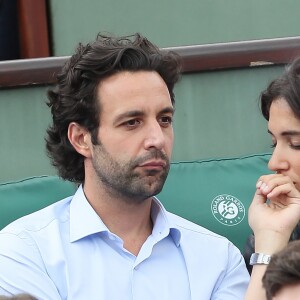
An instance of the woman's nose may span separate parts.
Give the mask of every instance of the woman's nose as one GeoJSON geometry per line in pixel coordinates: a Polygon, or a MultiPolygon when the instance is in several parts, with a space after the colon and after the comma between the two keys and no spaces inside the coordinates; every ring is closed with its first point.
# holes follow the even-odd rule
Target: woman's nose
{"type": "Polygon", "coordinates": [[[288,169],[289,164],[287,159],[287,155],[288,154],[284,153],[283,149],[281,149],[277,146],[276,146],[270,159],[268,165],[269,169],[276,172],[281,172],[279,171],[288,169]]]}

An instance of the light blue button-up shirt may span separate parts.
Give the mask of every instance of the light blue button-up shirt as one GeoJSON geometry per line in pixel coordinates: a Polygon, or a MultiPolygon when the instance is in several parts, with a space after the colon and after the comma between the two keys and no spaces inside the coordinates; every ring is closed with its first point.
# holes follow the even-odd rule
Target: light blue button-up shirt
{"type": "Polygon", "coordinates": [[[226,239],[186,220],[167,212],[158,200],[154,199],[151,213],[154,226],[152,233],[145,242],[137,257],[123,248],[123,241],[117,236],[110,232],[90,205],[80,187],[74,196],[60,201],[44,209],[13,222],[0,232],[0,295],[8,295],[26,292],[45,300],[71,299],[92,300],[118,300],[122,299],[143,300],[167,299],[174,300],[210,300],[243,299],[249,279],[243,258],[237,248],[226,239]]]}

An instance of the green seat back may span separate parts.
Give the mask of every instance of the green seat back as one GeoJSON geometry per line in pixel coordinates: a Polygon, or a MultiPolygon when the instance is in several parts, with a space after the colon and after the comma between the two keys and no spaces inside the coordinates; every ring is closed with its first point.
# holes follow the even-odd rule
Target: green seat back
{"type": "Polygon", "coordinates": [[[41,176],[28,178],[20,181],[4,183],[0,184],[0,229],[1,229],[8,224],[18,218],[33,212],[49,205],[57,201],[73,194],[76,189],[75,184],[63,180],[56,176],[41,176]]]}
{"type": "Polygon", "coordinates": [[[247,211],[256,189],[255,185],[260,175],[270,173],[267,167],[270,154],[259,154],[245,157],[222,159],[217,159],[172,163],[170,172],[163,190],[158,196],[167,209],[194,222],[226,237],[236,245],[242,251],[246,240],[251,231],[248,225],[247,211]]]}

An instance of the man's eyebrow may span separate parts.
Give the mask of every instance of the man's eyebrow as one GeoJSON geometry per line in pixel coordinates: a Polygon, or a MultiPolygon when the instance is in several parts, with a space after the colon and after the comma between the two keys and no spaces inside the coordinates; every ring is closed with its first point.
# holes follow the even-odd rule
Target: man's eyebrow
{"type": "Polygon", "coordinates": [[[127,111],[118,115],[116,119],[115,119],[113,123],[116,124],[123,120],[123,119],[137,117],[144,116],[145,114],[146,113],[140,110],[133,110],[131,111],[127,111]]]}
{"type": "Polygon", "coordinates": [[[171,113],[173,115],[175,113],[175,109],[172,107],[168,107],[164,108],[163,110],[161,110],[159,114],[171,113]]]}
{"type": "MultiPolygon", "coordinates": [[[[145,112],[141,110],[131,110],[133,111],[129,111],[122,113],[116,117],[116,118],[113,123],[115,125],[122,121],[124,119],[132,118],[137,117],[141,117],[145,115],[145,112]]],[[[167,107],[163,109],[159,112],[159,115],[169,113],[173,115],[175,111],[176,110],[172,107],[167,107]]]]}
{"type": "MultiPolygon", "coordinates": [[[[300,136],[300,131],[294,130],[286,130],[288,131],[284,131],[279,134],[282,136],[300,136]]],[[[274,136],[274,134],[269,130],[268,129],[268,133],[274,136]]]]}

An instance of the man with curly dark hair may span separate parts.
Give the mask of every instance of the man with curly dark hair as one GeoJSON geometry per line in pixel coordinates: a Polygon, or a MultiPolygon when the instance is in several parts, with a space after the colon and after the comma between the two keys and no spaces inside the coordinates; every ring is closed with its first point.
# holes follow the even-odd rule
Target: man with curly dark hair
{"type": "Polygon", "coordinates": [[[0,234],[0,293],[11,294],[27,291],[40,299],[173,299],[234,299],[239,300],[243,298],[249,279],[243,258],[237,248],[226,239],[168,212],[155,196],[161,191],[169,171],[173,142],[174,86],[180,75],[180,59],[175,53],[161,50],[139,34],[119,38],[101,35],[93,42],[84,46],[80,45],[75,53],[64,67],[53,90],[49,92],[49,104],[53,118],[46,140],[48,153],[61,178],[78,183],[79,187],[75,195],[60,201],[40,211],[16,221],[6,227],[0,234]]]}

